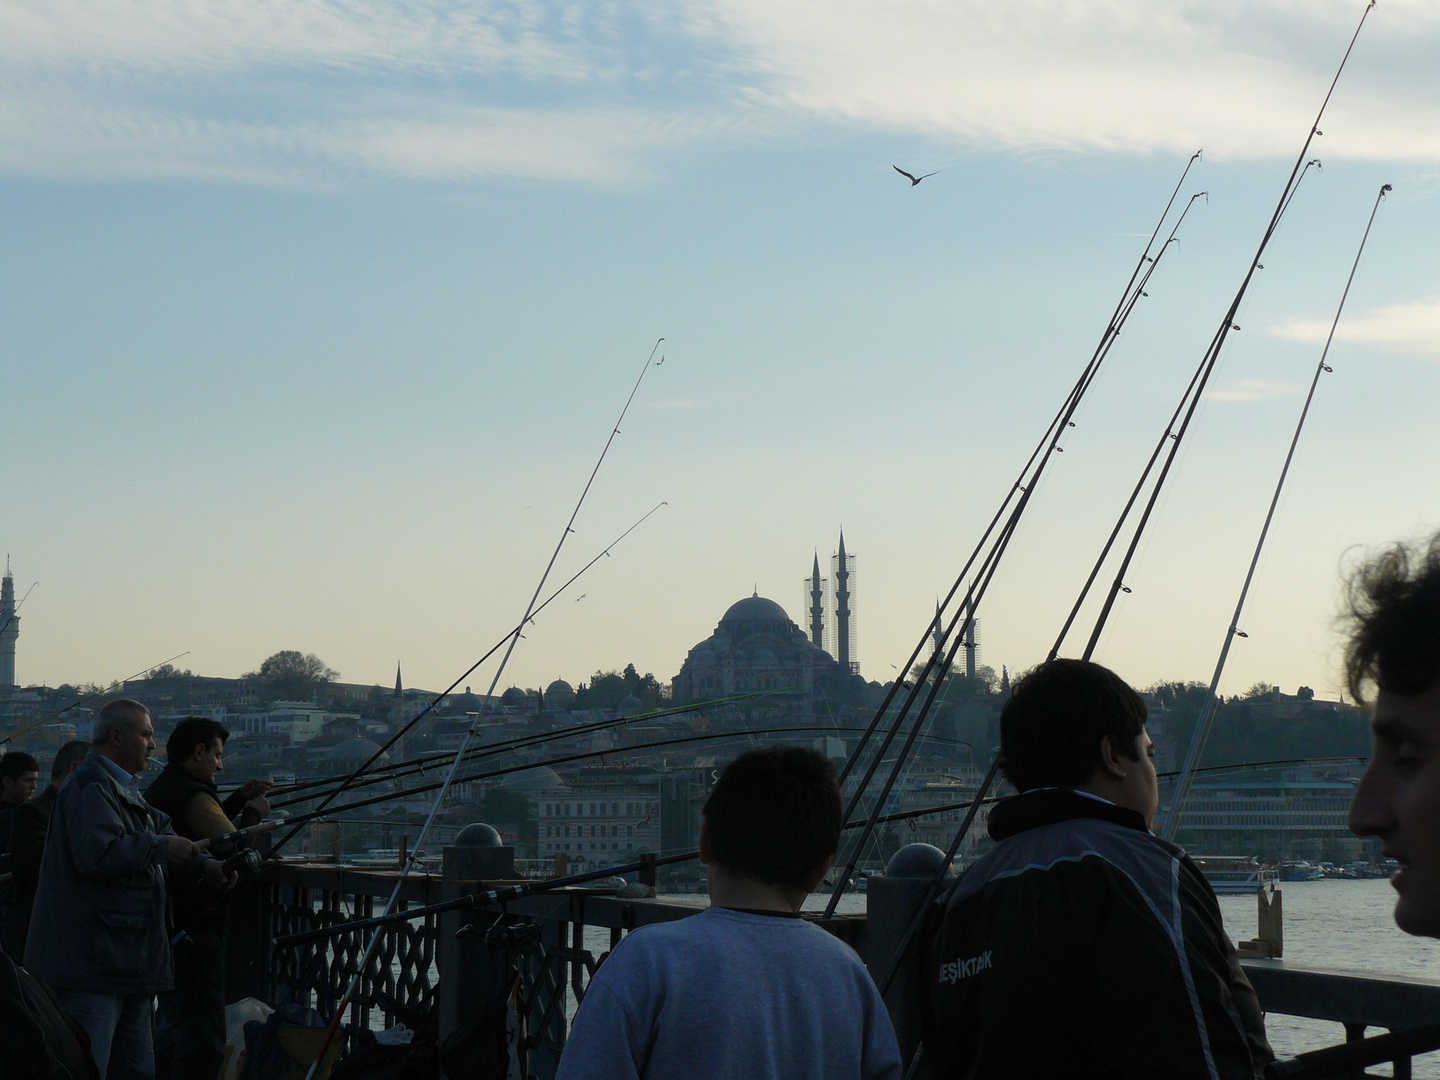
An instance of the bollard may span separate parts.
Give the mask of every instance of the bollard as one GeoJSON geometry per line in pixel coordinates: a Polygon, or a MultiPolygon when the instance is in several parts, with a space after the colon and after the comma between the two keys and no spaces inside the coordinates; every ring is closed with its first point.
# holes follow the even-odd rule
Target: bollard
{"type": "MultiPolygon", "coordinates": [[[[890,860],[883,875],[870,875],[867,886],[867,968],[877,983],[888,972],[897,949],[921,906],[932,897],[931,885],[945,858],[945,853],[932,845],[915,843],[900,849],[890,860]]],[[[885,999],[899,1043],[903,1060],[909,1060],[919,1039],[920,1024],[909,1008],[908,994],[914,966],[914,945],[912,941],[911,955],[900,968],[885,999]]]]}

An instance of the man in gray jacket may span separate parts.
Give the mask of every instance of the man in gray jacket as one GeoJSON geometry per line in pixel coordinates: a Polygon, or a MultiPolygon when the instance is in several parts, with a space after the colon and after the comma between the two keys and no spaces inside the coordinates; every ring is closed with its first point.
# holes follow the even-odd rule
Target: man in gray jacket
{"type": "Polygon", "coordinates": [[[171,988],[173,967],[166,915],[165,864],[194,860],[208,879],[221,888],[231,884],[221,863],[172,831],[169,817],[146,804],[137,783],[156,745],[150,714],[139,702],[123,699],[107,703],[96,720],[92,751],[59,790],[51,820],[25,952],[27,966],[52,984],[66,1010],[86,1029],[101,1074],[143,1080],[154,1077],[152,1030],[154,994],[171,988]]]}

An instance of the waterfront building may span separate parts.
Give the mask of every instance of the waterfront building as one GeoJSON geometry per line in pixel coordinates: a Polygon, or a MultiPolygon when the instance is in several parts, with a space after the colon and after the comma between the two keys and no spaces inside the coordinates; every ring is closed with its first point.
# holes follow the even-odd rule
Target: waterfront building
{"type": "Polygon", "coordinates": [[[1346,822],[1356,783],[1355,779],[1286,779],[1272,780],[1196,782],[1189,791],[1178,828],[1177,841],[1191,851],[1212,855],[1251,855],[1281,859],[1324,859],[1338,862],[1359,859],[1370,854],[1371,843],[1350,834],[1346,822]]]}

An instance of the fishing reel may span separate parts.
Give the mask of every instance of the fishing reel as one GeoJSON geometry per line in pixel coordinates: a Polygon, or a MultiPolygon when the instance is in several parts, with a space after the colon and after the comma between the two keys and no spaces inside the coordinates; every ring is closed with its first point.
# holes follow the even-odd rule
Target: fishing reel
{"type": "Polygon", "coordinates": [[[263,858],[259,851],[252,848],[244,848],[234,852],[224,860],[222,865],[227,875],[233,872],[238,874],[241,879],[246,879],[259,873],[263,864],[263,858]]]}

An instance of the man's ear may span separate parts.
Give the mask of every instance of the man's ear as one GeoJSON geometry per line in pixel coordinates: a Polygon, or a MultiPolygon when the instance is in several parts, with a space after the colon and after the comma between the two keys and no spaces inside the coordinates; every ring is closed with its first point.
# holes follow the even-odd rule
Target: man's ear
{"type": "Polygon", "coordinates": [[[1112,736],[1107,735],[1102,738],[1100,746],[1100,758],[1099,769],[1108,776],[1114,779],[1123,781],[1128,778],[1133,761],[1120,753],[1112,736]]]}
{"type": "Polygon", "coordinates": [[[826,875],[833,866],[835,855],[833,854],[828,857],[808,879],[805,890],[807,894],[813,892],[824,879],[826,875]]]}

